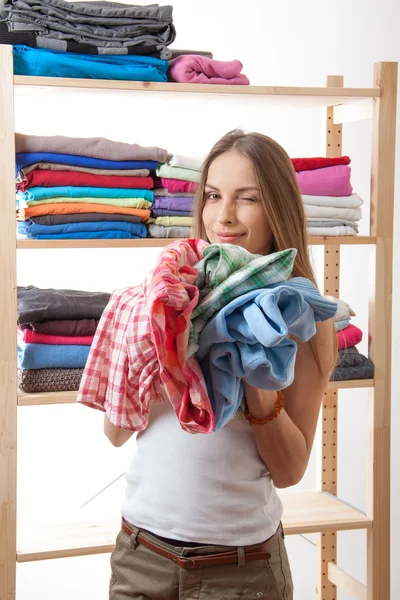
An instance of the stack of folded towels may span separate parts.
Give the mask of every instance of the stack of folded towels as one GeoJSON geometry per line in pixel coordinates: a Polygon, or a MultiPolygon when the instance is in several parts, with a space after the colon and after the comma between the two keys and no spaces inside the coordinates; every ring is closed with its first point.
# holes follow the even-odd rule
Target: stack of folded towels
{"type": "Polygon", "coordinates": [[[364,202],[357,194],[353,194],[351,179],[350,158],[346,156],[334,158],[327,158],[321,157],[292,159],[303,200],[307,221],[307,228],[310,236],[347,236],[358,235],[358,222],[361,218],[361,206],[364,202]]]}
{"type": "Polygon", "coordinates": [[[42,289],[32,286],[18,288],[18,384],[20,389],[27,393],[52,392],[78,390],[83,371],[100,317],[110,297],[109,293],[56,289],[42,289]]]}
{"type": "Polygon", "coordinates": [[[350,306],[344,300],[330,296],[324,296],[327,299],[337,303],[337,311],[334,319],[334,323],[336,331],[338,348],[338,356],[337,365],[332,375],[331,379],[337,381],[374,378],[374,366],[371,360],[359,352],[357,345],[363,340],[363,332],[356,326],[349,322],[356,314],[350,306]]]}
{"type": "Polygon", "coordinates": [[[149,222],[149,236],[155,238],[187,238],[191,236],[191,228],[193,224],[193,216],[194,197],[200,180],[203,157],[191,157],[175,154],[156,171],[158,178],[155,183],[154,199],[151,218],[149,222]]]}
{"type": "Polygon", "coordinates": [[[172,16],[172,6],[160,6],[156,4],[145,6],[131,5],[112,2],[84,2],[73,3],[62,0],[47,0],[45,4],[37,0],[3,0],[0,9],[0,43],[13,44],[15,74],[26,75],[144,81],[167,81],[168,60],[172,53],[168,47],[176,37],[172,16]]]}
{"type": "Polygon", "coordinates": [[[154,269],[140,286],[115,291],[102,315],[83,376],[78,397],[80,403],[104,411],[115,426],[136,431],[144,430],[148,423],[150,403],[166,400],[170,402],[183,429],[192,433],[208,433],[222,428],[241,408],[244,392],[242,378],[259,389],[282,390],[293,383],[297,346],[290,334],[306,342],[316,333],[316,322],[333,317],[337,309],[336,303],[322,297],[313,283],[306,278],[291,277],[296,253],[294,248],[264,256],[251,254],[244,249],[230,244],[209,244],[201,239],[177,240],[162,250],[154,269]]]}
{"type": "Polygon", "coordinates": [[[146,222],[149,218],[154,196],[153,192],[154,180],[151,174],[167,157],[167,151],[157,147],[142,147],[138,145],[112,141],[102,138],[73,138],[61,136],[30,136],[17,133],[15,137],[16,149],[18,229],[20,235],[35,239],[142,238],[147,236],[146,222]]]}

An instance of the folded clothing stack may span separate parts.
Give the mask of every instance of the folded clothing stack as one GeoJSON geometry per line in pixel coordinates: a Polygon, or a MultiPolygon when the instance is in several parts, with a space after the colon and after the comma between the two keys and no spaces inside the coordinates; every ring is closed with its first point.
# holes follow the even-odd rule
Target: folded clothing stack
{"type": "Polygon", "coordinates": [[[264,256],[251,254],[244,249],[230,244],[209,244],[201,239],[174,241],[161,252],[155,268],[140,286],[115,291],[101,318],[82,380],[78,397],[80,403],[106,412],[112,424],[138,432],[147,427],[150,403],[169,399],[184,430],[194,433],[209,433],[224,426],[240,408],[243,398],[243,378],[260,389],[283,390],[293,382],[297,346],[290,333],[306,342],[316,333],[316,321],[323,321],[335,315],[337,304],[322,297],[311,281],[298,277],[290,278],[297,250],[290,249],[264,256]]]}
{"type": "Polygon", "coordinates": [[[334,320],[338,346],[338,357],[336,367],[330,379],[336,381],[373,378],[374,374],[374,366],[371,360],[359,352],[356,346],[362,341],[363,335],[362,330],[349,322],[356,314],[352,308],[344,300],[330,296],[324,296],[327,299],[337,303],[337,311],[334,320]]]}
{"type": "Polygon", "coordinates": [[[110,297],[109,293],[56,289],[43,289],[32,286],[17,288],[18,298],[18,384],[20,389],[27,393],[33,393],[78,390],[83,371],[100,317],[110,297]]]}
{"type": "Polygon", "coordinates": [[[154,199],[151,217],[149,221],[149,236],[155,238],[187,238],[191,236],[191,228],[193,224],[193,214],[194,198],[201,175],[202,157],[191,157],[175,154],[166,163],[162,164],[156,172],[158,178],[155,182],[154,199]]]}
{"type": "Polygon", "coordinates": [[[15,137],[16,151],[18,227],[19,234],[33,239],[53,239],[142,238],[148,236],[145,222],[149,219],[153,198],[154,177],[150,175],[167,157],[167,151],[157,147],[142,147],[138,145],[112,141],[102,138],[73,138],[61,136],[30,136],[17,133],[15,137]]]}
{"type": "Polygon", "coordinates": [[[46,4],[39,0],[3,0],[0,10],[0,43],[14,45],[14,69],[16,74],[25,75],[106,79],[120,79],[142,81],[167,81],[167,60],[172,56],[168,46],[174,41],[176,34],[173,23],[171,6],[160,6],[156,4],[146,6],[128,5],[112,2],[69,2],[62,0],[47,0],[46,4]]]}
{"type": "Polygon", "coordinates": [[[303,200],[304,207],[307,220],[307,227],[309,235],[316,236],[347,236],[358,235],[358,222],[361,218],[361,207],[363,200],[356,194],[352,193],[351,179],[350,158],[346,156],[332,158],[321,157],[292,159],[303,200]]]}

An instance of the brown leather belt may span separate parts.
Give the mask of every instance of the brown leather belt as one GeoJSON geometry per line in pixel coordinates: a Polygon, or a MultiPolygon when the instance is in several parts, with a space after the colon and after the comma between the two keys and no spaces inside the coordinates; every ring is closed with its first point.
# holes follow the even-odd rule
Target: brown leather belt
{"type": "MultiPolygon", "coordinates": [[[[268,560],[272,557],[270,552],[272,548],[282,534],[281,524],[275,534],[270,538],[261,544],[251,546],[247,546],[234,551],[229,551],[221,553],[204,556],[184,557],[169,551],[143,536],[140,532],[136,535],[135,540],[136,544],[141,544],[154,552],[166,558],[171,560],[183,568],[188,569],[199,567],[204,567],[231,564],[244,564],[244,562],[259,560],[268,560]]],[[[122,520],[122,529],[129,537],[134,533],[124,520],[122,520]]]]}

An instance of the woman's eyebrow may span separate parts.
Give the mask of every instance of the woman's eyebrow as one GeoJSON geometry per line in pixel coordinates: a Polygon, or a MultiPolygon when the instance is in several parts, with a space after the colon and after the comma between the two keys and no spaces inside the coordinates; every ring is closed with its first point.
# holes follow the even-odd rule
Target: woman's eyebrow
{"type": "MultiPolygon", "coordinates": [[[[260,191],[258,186],[247,186],[239,188],[238,188],[234,191],[238,192],[249,191],[251,190],[260,191]]],[[[217,191],[219,191],[219,189],[215,186],[211,185],[213,184],[206,183],[205,186],[213,189],[217,191]]]]}

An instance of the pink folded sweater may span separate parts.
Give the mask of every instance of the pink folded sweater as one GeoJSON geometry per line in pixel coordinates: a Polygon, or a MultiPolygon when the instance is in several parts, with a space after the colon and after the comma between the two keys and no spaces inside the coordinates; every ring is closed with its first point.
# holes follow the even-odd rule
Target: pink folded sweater
{"type": "Polygon", "coordinates": [[[243,66],[241,62],[237,60],[227,61],[218,61],[199,55],[187,55],[180,56],[171,62],[168,71],[168,76],[171,81],[182,83],[228,84],[231,85],[249,85],[249,81],[247,77],[241,73],[243,66]]]}

